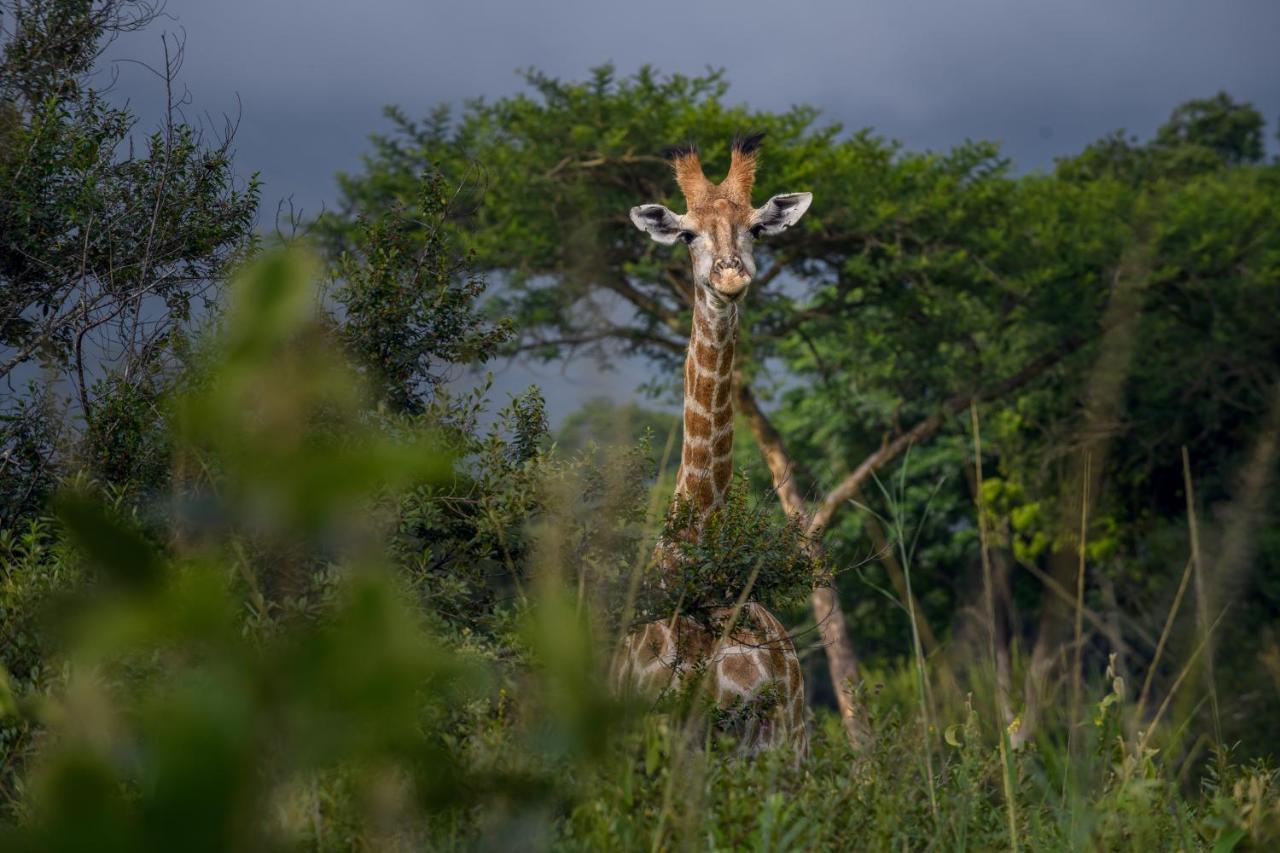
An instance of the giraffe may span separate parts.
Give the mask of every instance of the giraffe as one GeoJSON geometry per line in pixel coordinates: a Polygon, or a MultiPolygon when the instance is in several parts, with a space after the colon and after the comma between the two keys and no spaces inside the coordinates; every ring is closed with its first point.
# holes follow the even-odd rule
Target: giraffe
{"type": "MultiPolygon", "coordinates": [[[[690,144],[667,151],[688,211],[680,216],[661,204],[643,204],[630,210],[632,223],[665,246],[681,241],[689,247],[694,277],[692,327],[684,371],[683,442],[673,503],[682,501],[694,508],[695,532],[712,513],[724,506],[732,475],[733,411],[731,387],[740,304],[756,271],[752,245],[758,237],[780,233],[801,219],[813,199],[810,193],[777,194],[758,209],[750,206],[761,134],[734,137],[728,174],[717,186],[703,174],[698,148],[690,144]]],[[[759,603],[747,602],[738,614],[727,608],[712,614],[711,627],[681,614],[642,626],[625,638],[613,660],[612,675],[616,689],[652,695],[680,686],[693,677],[703,678],[716,707],[739,718],[741,745],[748,753],[777,746],[791,746],[799,761],[807,752],[803,682],[795,647],[782,624],[759,603]]],[[[660,541],[656,554],[660,570],[668,569],[676,551],[660,541]]]]}

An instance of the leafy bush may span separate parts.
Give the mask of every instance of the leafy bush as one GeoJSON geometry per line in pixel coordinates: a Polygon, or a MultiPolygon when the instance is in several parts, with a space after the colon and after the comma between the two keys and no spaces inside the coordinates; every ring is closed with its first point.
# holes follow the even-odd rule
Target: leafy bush
{"type": "Polygon", "coordinates": [[[806,600],[814,586],[830,583],[832,579],[827,563],[810,549],[802,523],[794,518],[780,520],[770,503],[772,495],[753,496],[745,478],[737,478],[731,486],[724,506],[702,521],[695,505],[678,500],[666,514],[658,556],[647,570],[638,593],[635,616],[640,623],[669,617],[678,612],[706,622],[716,610],[733,607],[745,601],[756,601],[771,610],[787,610],[806,600]]]}
{"type": "Polygon", "coordinates": [[[1152,759],[1139,762],[1112,753],[1115,741],[1097,732],[1073,767],[1088,774],[1063,786],[1061,770],[1073,766],[1065,743],[1041,742],[1015,753],[1009,760],[1015,791],[1012,832],[1001,781],[1002,754],[990,739],[990,723],[970,702],[947,708],[943,730],[922,741],[918,721],[909,711],[914,675],[906,671],[890,673],[886,689],[868,697],[878,736],[865,751],[852,751],[837,717],[821,713],[815,722],[809,759],[798,768],[782,753],[745,760],[729,751],[692,750],[677,728],[657,718],[624,737],[625,745],[589,778],[590,795],[579,801],[561,827],[557,847],[570,850],[682,848],[795,850],[834,849],[1029,849],[1264,849],[1280,840],[1280,775],[1265,765],[1223,762],[1219,776],[1199,793],[1185,794],[1167,769],[1152,759]],[[923,760],[926,749],[935,752],[931,773],[923,760]]]}

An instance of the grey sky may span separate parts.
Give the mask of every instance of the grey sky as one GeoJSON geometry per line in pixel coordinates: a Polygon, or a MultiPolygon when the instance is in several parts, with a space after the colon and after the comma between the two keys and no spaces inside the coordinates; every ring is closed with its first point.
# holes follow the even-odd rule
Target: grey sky
{"type": "MultiPolygon", "coordinates": [[[[182,77],[199,111],[234,114],[242,104],[236,159],[242,171],[259,170],[265,182],[263,224],[270,224],[278,200],[289,195],[310,213],[334,198],[334,173],[357,168],[368,134],[385,126],[380,109],[391,102],[418,116],[440,102],[513,93],[523,88],[515,70],[531,66],[564,78],[581,79],[592,66],[612,60],[624,74],[647,62],[664,72],[699,73],[709,66],[726,68],[731,101],[778,109],[800,102],[820,107],[827,118],[853,129],[869,126],[914,148],[942,148],[969,137],[999,140],[1021,168],[1039,168],[1120,126],[1145,137],[1183,100],[1225,90],[1258,106],[1268,119],[1272,148],[1280,103],[1280,3],[1275,0],[975,0],[729,2],[698,0],[615,3],[604,0],[460,0],[448,3],[397,0],[167,0],[172,19],[116,43],[109,55],[158,62],[160,29],[185,29],[188,47],[182,77]]],[[[567,381],[557,369],[541,371],[558,415],[595,391],[626,397],[635,373],[601,377],[584,366],[570,368],[567,381]]],[[[134,67],[122,64],[119,91],[149,116],[162,95],[157,83],[134,67]]],[[[518,369],[501,384],[520,385],[525,371],[518,369]]]]}

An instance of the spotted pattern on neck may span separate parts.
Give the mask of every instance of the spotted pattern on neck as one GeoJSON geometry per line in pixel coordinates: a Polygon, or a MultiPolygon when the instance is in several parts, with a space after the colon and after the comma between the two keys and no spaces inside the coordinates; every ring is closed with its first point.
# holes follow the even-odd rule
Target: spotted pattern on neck
{"type": "Polygon", "coordinates": [[[683,441],[674,499],[690,501],[696,509],[699,523],[724,505],[732,476],[733,420],[732,383],[738,315],[737,305],[707,294],[703,288],[697,288],[693,316],[692,330],[684,373],[683,441]]]}

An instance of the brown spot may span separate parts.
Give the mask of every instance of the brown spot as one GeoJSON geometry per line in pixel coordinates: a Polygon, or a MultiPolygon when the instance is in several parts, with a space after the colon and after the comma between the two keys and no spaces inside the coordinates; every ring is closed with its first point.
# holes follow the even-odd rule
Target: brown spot
{"type": "Polygon", "coordinates": [[[730,396],[731,387],[731,383],[727,381],[723,381],[717,386],[714,398],[714,405],[717,410],[722,409],[728,405],[730,396]]]}
{"type": "Polygon", "coordinates": [[[709,419],[686,407],[684,414],[684,423],[686,435],[702,437],[710,437],[710,433],[712,428],[712,423],[709,419]]]}
{"type": "Polygon", "coordinates": [[[696,356],[698,365],[705,371],[714,372],[718,371],[719,359],[719,354],[712,346],[699,343],[696,348],[696,356]]]}
{"type": "Polygon", "coordinates": [[[685,456],[683,464],[691,468],[706,469],[711,463],[711,453],[709,447],[698,447],[686,446],[684,456],[685,456]]]}
{"type": "Polygon", "coordinates": [[[712,506],[715,497],[711,480],[707,478],[697,477],[692,485],[693,487],[691,492],[698,505],[705,508],[712,506]]]}
{"type": "Polygon", "coordinates": [[[733,441],[733,435],[732,431],[728,431],[713,442],[712,449],[715,456],[719,457],[727,455],[732,451],[733,441]]]}
{"type": "Polygon", "coordinates": [[[693,313],[694,338],[699,340],[704,339],[712,339],[716,338],[714,326],[708,319],[704,317],[701,311],[695,310],[693,313]]]}
{"type": "Polygon", "coordinates": [[[700,625],[687,617],[683,617],[676,622],[676,646],[680,657],[690,664],[694,664],[706,659],[709,655],[712,647],[712,639],[700,625]]]}
{"type": "Polygon", "coordinates": [[[732,474],[732,459],[728,458],[715,464],[713,473],[716,486],[718,490],[722,492],[728,487],[732,474]]]}
{"type": "Polygon", "coordinates": [[[759,669],[751,658],[743,654],[729,654],[720,665],[720,671],[726,678],[744,689],[751,687],[759,678],[761,674],[759,669]]]}
{"type": "Polygon", "coordinates": [[[713,401],[717,387],[719,383],[717,377],[703,374],[695,379],[694,386],[694,396],[697,401],[709,410],[713,408],[713,401]]]}

